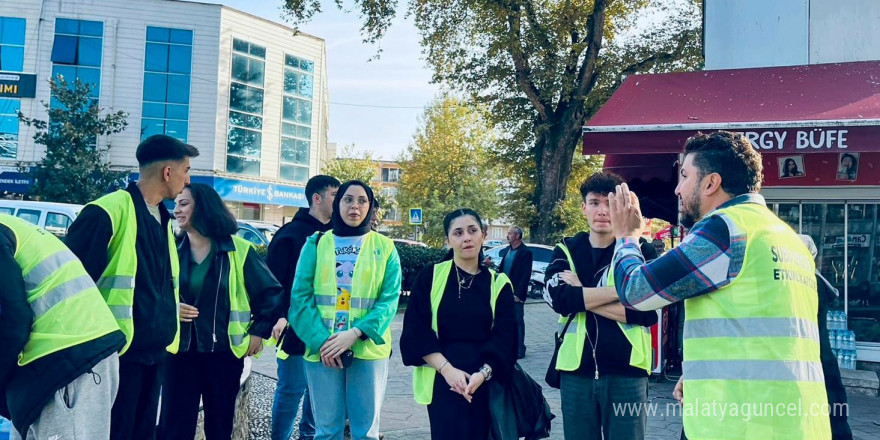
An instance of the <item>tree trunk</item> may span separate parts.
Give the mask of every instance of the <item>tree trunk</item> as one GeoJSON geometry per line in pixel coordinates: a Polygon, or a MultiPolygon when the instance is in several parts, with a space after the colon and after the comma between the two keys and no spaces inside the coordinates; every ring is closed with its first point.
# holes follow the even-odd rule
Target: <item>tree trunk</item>
{"type": "MultiPolygon", "coordinates": [[[[559,238],[558,234],[563,228],[557,207],[565,199],[567,182],[570,176],[574,151],[580,144],[583,113],[579,111],[566,112],[544,131],[536,137],[535,153],[536,167],[536,182],[533,203],[536,209],[536,214],[530,228],[530,241],[535,243],[552,244],[559,238]]],[[[578,104],[571,107],[578,108],[578,104]]]]}

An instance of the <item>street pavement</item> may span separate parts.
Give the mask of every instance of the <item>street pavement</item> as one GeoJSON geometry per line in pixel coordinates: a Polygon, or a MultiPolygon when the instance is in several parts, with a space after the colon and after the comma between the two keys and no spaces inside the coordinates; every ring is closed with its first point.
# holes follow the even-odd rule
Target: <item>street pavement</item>
{"type": "MultiPolygon", "coordinates": [[[[398,314],[391,326],[395,347],[390,363],[389,379],[381,416],[381,430],[387,440],[406,439],[430,439],[430,434],[426,407],[414,403],[412,395],[412,369],[402,365],[397,346],[402,325],[403,314],[398,314]]],[[[559,391],[546,386],[543,381],[544,374],[553,350],[553,335],[555,331],[557,317],[548,306],[539,301],[526,303],[525,311],[527,356],[519,361],[524,370],[544,387],[544,395],[557,419],[553,420],[551,439],[563,439],[559,391]]],[[[646,440],[676,440],[680,439],[681,425],[680,409],[676,414],[666,414],[667,404],[675,402],[670,398],[675,381],[653,376],[649,388],[649,401],[658,405],[657,413],[648,417],[646,440]]],[[[850,422],[856,440],[875,440],[880,438],[880,397],[849,396],[850,422]]],[[[253,363],[253,372],[273,378],[277,378],[274,354],[270,350],[253,363]]],[[[260,393],[269,393],[261,399],[263,407],[271,405],[271,394],[274,390],[274,382],[270,381],[269,387],[261,387],[260,393]]],[[[261,412],[264,418],[266,413],[269,408],[263,408],[261,412]]]]}

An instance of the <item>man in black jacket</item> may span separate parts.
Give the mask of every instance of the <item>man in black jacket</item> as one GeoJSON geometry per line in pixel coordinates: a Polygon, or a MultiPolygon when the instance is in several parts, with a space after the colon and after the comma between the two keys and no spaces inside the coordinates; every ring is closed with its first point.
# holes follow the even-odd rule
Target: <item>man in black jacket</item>
{"type": "Polygon", "coordinates": [[[44,439],[55,438],[108,438],[110,430],[109,414],[118,385],[118,350],[125,344],[125,338],[97,288],[75,256],[55,237],[44,230],[11,216],[0,215],[0,271],[5,279],[0,285],[0,414],[11,419],[15,428],[12,438],[44,439]]]}
{"type": "Polygon", "coordinates": [[[500,270],[504,272],[512,282],[517,323],[518,337],[518,359],[522,359],[525,355],[526,347],[524,343],[525,326],[524,319],[524,304],[529,290],[532,271],[533,257],[531,250],[522,242],[523,230],[517,226],[511,226],[506,234],[510,245],[500,252],[501,259],[500,270]]]}
{"type": "MultiPolygon", "coordinates": [[[[331,176],[317,175],[308,180],[305,190],[310,208],[300,208],[292,221],[288,223],[278,230],[268,248],[267,264],[284,289],[281,307],[286,317],[290,304],[290,294],[300,253],[307,238],[315,233],[329,230],[334,198],[340,185],[339,181],[331,176]]],[[[293,424],[301,400],[303,411],[299,428],[299,439],[311,439],[315,432],[305,376],[302,356],[305,351],[305,346],[292,329],[285,318],[280,318],[273,330],[273,336],[278,342],[279,356],[277,360],[278,366],[278,378],[272,411],[272,440],[289,439],[293,430],[293,424]]]]}
{"type": "MultiPolygon", "coordinates": [[[[581,186],[580,191],[583,198],[582,210],[590,230],[565,239],[554,250],[550,265],[546,269],[545,299],[555,311],[564,317],[584,313],[586,335],[578,367],[572,371],[560,371],[560,385],[564,433],[567,439],[580,438],[601,439],[604,431],[604,439],[625,440],[640,440],[644,438],[647,419],[644,409],[624,414],[615,414],[613,406],[619,403],[638,403],[647,401],[648,372],[630,364],[632,346],[618,323],[651,326],[657,322],[657,312],[641,312],[624,308],[619,302],[587,310],[588,299],[584,289],[605,284],[614,251],[615,238],[611,227],[608,196],[622,180],[619,176],[609,173],[598,173],[589,177],[581,186]],[[569,250],[575,267],[571,267],[562,246],[569,250]]],[[[577,337],[572,330],[576,325],[574,320],[565,339],[577,337]]],[[[560,351],[560,359],[565,355],[560,351]]]]}
{"type": "Polygon", "coordinates": [[[114,279],[107,268],[122,267],[120,262],[136,257],[136,270],[133,289],[133,302],[128,312],[133,324],[133,335],[120,359],[120,379],[118,395],[112,409],[111,438],[115,440],[152,439],[155,435],[159,392],[163,379],[162,368],[168,349],[177,350],[173,345],[178,335],[178,309],[173,275],[178,269],[172,265],[177,261],[176,249],[169,235],[171,218],[161,201],[175,198],[189,181],[190,158],[198,156],[198,149],[165,135],[153,135],[138,145],[136,154],[141,178],[124,189],[129,194],[113,193],[86,206],[69,229],[66,244],[79,257],[92,279],[102,286],[101,280],[114,279]],[[112,195],[126,202],[115,204],[121,212],[115,212],[116,225],[106,207],[113,205],[102,201],[112,195]],[[129,238],[132,225],[135,229],[134,249],[114,245],[129,238]]]}

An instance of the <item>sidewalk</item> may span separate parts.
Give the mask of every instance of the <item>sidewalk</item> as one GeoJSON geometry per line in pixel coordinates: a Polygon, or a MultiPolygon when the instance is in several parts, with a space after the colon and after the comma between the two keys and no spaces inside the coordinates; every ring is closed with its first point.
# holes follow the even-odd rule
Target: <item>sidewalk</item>
{"type": "MultiPolygon", "coordinates": [[[[413,401],[411,369],[402,365],[397,347],[402,324],[402,314],[398,314],[392,326],[395,349],[391,359],[388,385],[382,413],[381,430],[387,440],[406,439],[430,439],[427,410],[413,401]]],[[[530,375],[544,387],[544,395],[557,417],[553,422],[552,439],[563,439],[559,391],[548,387],[542,382],[553,348],[553,335],[555,331],[557,316],[542,301],[526,304],[525,312],[527,356],[518,362],[530,375]]],[[[880,436],[880,397],[849,396],[850,412],[850,423],[856,440],[877,440],[880,436]]],[[[646,440],[679,440],[681,431],[681,416],[664,416],[659,414],[649,417],[646,440]]],[[[661,412],[670,400],[674,382],[666,381],[656,383],[653,377],[649,387],[649,401],[659,404],[661,412]]],[[[253,362],[253,371],[273,378],[277,378],[274,354],[267,351],[261,358],[253,362]]],[[[262,391],[269,394],[267,412],[271,412],[271,394],[274,390],[274,381],[270,390],[262,391]]]]}

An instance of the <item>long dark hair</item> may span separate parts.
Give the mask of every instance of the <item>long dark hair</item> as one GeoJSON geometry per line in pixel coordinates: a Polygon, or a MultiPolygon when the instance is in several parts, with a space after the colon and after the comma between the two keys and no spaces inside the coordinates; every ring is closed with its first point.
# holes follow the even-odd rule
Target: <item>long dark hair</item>
{"type": "Polygon", "coordinates": [[[792,158],[787,158],[784,162],[784,173],[783,177],[792,177],[797,176],[800,172],[797,165],[796,161],[792,158]],[[789,165],[790,163],[794,165],[793,171],[789,171],[789,165]]]}
{"type": "Polygon", "coordinates": [[[190,222],[195,230],[207,238],[219,239],[228,237],[236,232],[238,228],[236,220],[226,206],[217,192],[210,186],[198,183],[192,183],[185,188],[190,191],[193,201],[193,212],[190,222]]]}

